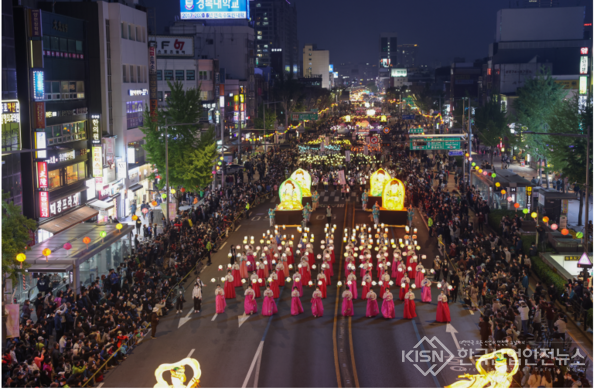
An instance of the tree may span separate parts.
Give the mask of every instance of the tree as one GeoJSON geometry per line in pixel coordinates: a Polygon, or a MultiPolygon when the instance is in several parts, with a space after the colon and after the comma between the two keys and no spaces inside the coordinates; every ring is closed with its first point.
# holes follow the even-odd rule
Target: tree
{"type": "Polygon", "coordinates": [[[257,129],[266,129],[267,131],[274,130],[277,119],[276,113],[274,109],[270,109],[268,105],[263,107],[264,103],[258,106],[257,115],[254,120],[254,127],[257,129]],[[263,122],[263,108],[264,110],[265,122],[263,122]],[[264,126],[266,122],[266,127],[264,126]]]}
{"type": "MultiPolygon", "coordinates": [[[[549,148],[555,170],[562,173],[563,179],[568,178],[569,183],[578,184],[582,191],[586,181],[586,154],[587,142],[586,138],[577,138],[565,136],[549,136],[549,148]]],[[[587,103],[584,108],[580,106],[575,96],[573,99],[562,101],[558,104],[549,119],[548,124],[552,133],[561,133],[585,135],[590,126],[590,146],[589,157],[593,157],[593,105],[591,101],[587,103]]],[[[582,216],[584,197],[581,195],[578,219],[578,225],[582,226],[582,216]]],[[[589,193],[592,194],[593,180],[593,168],[590,160],[589,185],[589,193]]]]}
{"type": "Polygon", "coordinates": [[[478,134],[482,143],[487,146],[493,148],[501,141],[509,140],[509,143],[515,139],[510,132],[508,125],[508,120],[505,113],[503,111],[500,102],[496,99],[485,103],[482,107],[477,108],[474,118],[474,123],[478,130],[478,134]]]}
{"type": "MultiPolygon", "coordinates": [[[[522,130],[527,130],[533,132],[547,132],[549,128],[547,124],[556,107],[566,95],[562,86],[556,83],[547,69],[543,69],[533,78],[527,79],[524,86],[518,89],[518,98],[515,103],[516,121],[522,130]]],[[[529,154],[540,161],[544,161],[546,168],[546,181],[547,187],[549,187],[548,180],[548,148],[549,136],[537,135],[522,135],[518,141],[519,145],[523,148],[527,149],[529,154]]]]}
{"type": "MultiPolygon", "coordinates": [[[[29,232],[37,230],[37,225],[36,221],[23,216],[21,208],[13,203],[6,200],[11,196],[8,192],[3,192],[2,197],[2,266],[3,279],[8,276],[15,284],[22,272],[20,263],[16,259],[17,254],[24,252],[27,247],[30,240],[29,232]]],[[[23,262],[23,270],[29,265],[25,262],[23,262]]]]}
{"type": "Polygon", "coordinates": [[[279,101],[284,112],[285,128],[287,129],[289,122],[289,113],[297,103],[302,91],[302,85],[301,85],[289,75],[287,79],[280,81],[278,81],[275,87],[275,95],[279,101]]]}
{"type": "Polygon", "coordinates": [[[168,135],[169,163],[169,185],[178,189],[182,187],[191,190],[199,190],[211,182],[212,170],[216,157],[216,149],[214,128],[210,126],[209,130],[202,130],[201,118],[203,113],[200,96],[200,87],[184,90],[182,82],[168,83],[172,95],[166,99],[167,107],[159,111],[156,121],[153,121],[147,107],[144,116],[144,126],[139,128],[145,135],[145,143],[144,148],[147,152],[148,160],[156,166],[161,179],[159,183],[159,189],[165,185],[166,178],[165,145],[165,131],[168,135]],[[199,125],[167,126],[169,124],[179,124],[181,123],[195,123],[199,125]]]}

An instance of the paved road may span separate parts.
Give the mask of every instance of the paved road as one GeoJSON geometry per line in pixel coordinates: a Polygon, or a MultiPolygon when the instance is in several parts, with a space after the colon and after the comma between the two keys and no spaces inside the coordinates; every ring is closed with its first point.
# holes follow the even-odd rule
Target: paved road
{"type": "MultiPolygon", "coordinates": [[[[186,286],[186,302],[182,314],[171,313],[160,321],[156,340],[146,339],[123,364],[113,370],[106,376],[104,387],[152,387],[155,383],[153,373],[159,364],[178,361],[187,356],[197,359],[202,367],[201,386],[206,387],[336,387],[343,381],[344,367],[339,382],[336,373],[336,359],[334,355],[333,334],[336,300],[338,274],[344,225],[345,205],[343,201],[333,205],[333,222],[338,228],[335,233],[336,251],[333,284],[328,289],[328,298],[324,300],[325,314],[321,319],[312,317],[310,306],[311,289],[306,289],[302,302],[305,313],[294,317],[290,315],[290,284],[286,284],[278,303],[279,314],[270,318],[254,314],[243,322],[243,289],[237,288],[237,299],[227,300],[226,313],[215,316],[214,286],[210,279],[224,276],[217,268],[228,263],[227,250],[231,244],[241,244],[244,236],[254,236],[257,241],[269,227],[266,211],[274,203],[268,202],[257,207],[236,231],[232,232],[224,247],[213,255],[213,265],[204,269],[200,275],[205,284],[202,311],[198,314],[192,314],[191,279],[186,286]],[[181,321],[189,315],[190,321],[181,321]]],[[[355,316],[347,325],[352,336],[353,350],[341,352],[356,366],[358,382],[361,387],[435,387],[453,382],[458,374],[470,368],[451,365],[461,371],[452,370],[448,364],[435,378],[431,375],[424,376],[410,363],[402,363],[402,351],[412,351],[421,338],[435,336],[456,355],[456,349],[451,335],[446,332],[446,326],[434,323],[438,288],[432,288],[433,304],[420,303],[420,292],[416,289],[418,317],[414,320],[402,320],[403,304],[396,299],[396,319],[390,320],[365,318],[365,304],[362,300],[355,301],[355,316]]],[[[454,327],[459,330],[458,340],[477,339],[476,326],[478,316],[472,315],[457,304],[451,304],[451,310],[454,327]]],[[[425,264],[429,269],[437,250],[434,239],[428,239],[423,221],[417,215],[414,219],[427,260],[425,264]]],[[[315,255],[324,236],[325,211],[322,207],[313,213],[309,227],[315,235],[315,255]]],[[[354,210],[349,203],[346,226],[371,223],[370,214],[359,209],[354,210]]],[[[287,227],[287,235],[294,234],[296,245],[299,237],[296,228],[287,227]]],[[[404,234],[397,228],[391,231],[397,237],[404,234]]],[[[426,363],[419,363],[424,372],[429,368],[426,363]]],[[[262,299],[258,299],[259,310],[262,306],[262,299]]],[[[338,314],[342,311],[339,301],[338,314]]],[[[394,292],[397,299],[397,287],[394,292]]]]}

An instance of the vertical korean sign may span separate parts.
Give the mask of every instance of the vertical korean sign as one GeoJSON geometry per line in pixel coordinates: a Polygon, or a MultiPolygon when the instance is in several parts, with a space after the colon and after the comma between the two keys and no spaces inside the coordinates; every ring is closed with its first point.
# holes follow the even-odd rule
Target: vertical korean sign
{"type": "Polygon", "coordinates": [[[40,191],[39,194],[40,216],[40,218],[46,218],[50,217],[49,202],[49,197],[48,192],[44,191],[40,191]]]}
{"type": "Polygon", "coordinates": [[[92,147],[92,172],[94,178],[101,178],[103,175],[103,159],[101,141],[100,119],[100,115],[94,114],[96,115],[91,115],[91,119],[92,147]]]}
{"type": "Polygon", "coordinates": [[[41,188],[48,188],[48,177],[47,162],[37,162],[38,180],[38,187],[41,188]]]}
{"type": "Polygon", "coordinates": [[[157,80],[156,63],[157,59],[156,54],[156,41],[149,41],[149,71],[150,113],[152,120],[156,122],[158,101],[157,98],[157,80]]]}

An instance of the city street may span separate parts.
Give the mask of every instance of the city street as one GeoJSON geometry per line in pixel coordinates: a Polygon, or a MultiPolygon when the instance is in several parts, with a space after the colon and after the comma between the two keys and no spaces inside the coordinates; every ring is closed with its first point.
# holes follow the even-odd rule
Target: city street
{"type": "MultiPolygon", "coordinates": [[[[255,314],[249,317],[243,316],[242,288],[237,288],[238,299],[227,301],[226,313],[215,315],[214,296],[215,284],[209,280],[225,276],[217,268],[228,263],[227,251],[231,244],[241,244],[244,237],[254,235],[256,239],[270,227],[266,212],[273,205],[268,202],[255,209],[213,257],[213,266],[203,268],[201,278],[204,283],[202,309],[199,314],[190,313],[192,306],[190,279],[186,286],[186,301],[182,314],[171,313],[161,320],[155,341],[146,337],[125,362],[106,376],[104,387],[150,387],[154,385],[153,370],[162,363],[175,362],[187,356],[197,359],[202,367],[202,387],[288,387],[292,384],[302,387],[335,387],[346,380],[342,370],[339,380],[336,374],[336,354],[333,343],[334,319],[341,320],[340,302],[336,313],[336,294],[341,255],[339,250],[342,240],[343,227],[351,227],[357,224],[373,224],[370,213],[362,211],[355,203],[337,204],[333,210],[332,223],[338,226],[335,234],[336,252],[335,273],[328,291],[328,298],[323,300],[325,312],[323,317],[315,318],[310,314],[310,296],[312,289],[307,287],[302,301],[305,313],[297,316],[290,316],[290,283],[287,284],[277,302],[279,313],[271,317],[255,314]]],[[[402,319],[403,304],[398,297],[398,288],[394,287],[396,310],[396,319],[389,320],[378,317],[371,319],[365,317],[366,301],[355,300],[355,316],[347,322],[347,332],[351,334],[352,348],[348,351],[338,350],[337,355],[346,355],[352,365],[349,380],[353,382],[356,374],[360,387],[437,387],[453,382],[457,374],[470,371],[471,363],[468,358],[463,359],[464,366],[454,361],[435,376],[423,374],[410,363],[402,363],[402,351],[410,352],[421,339],[437,337],[454,355],[459,356],[451,333],[447,332],[447,325],[434,322],[439,289],[432,287],[433,302],[429,304],[420,303],[420,290],[415,290],[418,318],[411,320],[402,319]]],[[[478,340],[477,325],[480,317],[458,304],[451,304],[452,326],[461,332],[455,334],[458,340],[478,340]]],[[[415,217],[414,222],[419,234],[426,260],[424,266],[430,268],[437,252],[436,239],[429,237],[423,220],[415,217]]],[[[321,242],[325,225],[324,208],[322,207],[311,216],[310,232],[315,234],[315,244],[321,242]]],[[[404,227],[391,228],[391,237],[397,238],[403,235],[404,227]]],[[[286,228],[288,235],[295,234],[297,244],[298,234],[296,228],[286,228]]],[[[423,372],[428,370],[428,363],[419,363],[423,372]]],[[[257,299],[260,311],[262,299],[257,299]]]]}

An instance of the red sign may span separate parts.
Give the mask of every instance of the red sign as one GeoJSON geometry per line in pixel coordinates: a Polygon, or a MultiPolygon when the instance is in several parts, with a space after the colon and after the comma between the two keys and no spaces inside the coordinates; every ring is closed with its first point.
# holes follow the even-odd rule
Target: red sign
{"type": "Polygon", "coordinates": [[[50,217],[49,199],[49,195],[48,192],[42,191],[43,192],[39,192],[40,210],[40,218],[45,218],[50,217]]]}
{"type": "Polygon", "coordinates": [[[48,178],[47,163],[45,162],[37,162],[38,176],[38,187],[41,188],[48,188],[48,178]]]}
{"type": "Polygon", "coordinates": [[[588,55],[589,49],[588,47],[581,47],[580,50],[580,54],[583,55],[588,55]]]}
{"type": "Polygon", "coordinates": [[[38,129],[44,129],[46,128],[46,124],[45,120],[46,118],[45,106],[45,102],[35,102],[35,128],[38,129]]]}

